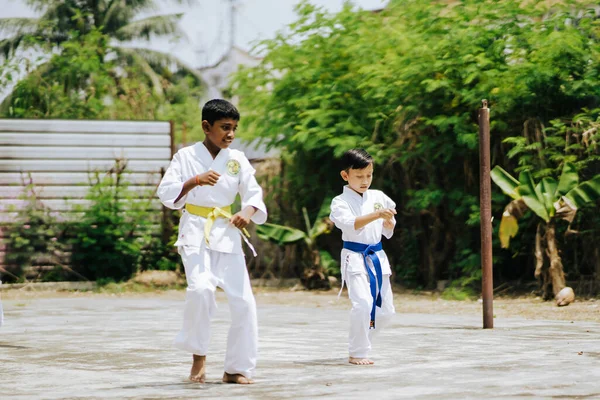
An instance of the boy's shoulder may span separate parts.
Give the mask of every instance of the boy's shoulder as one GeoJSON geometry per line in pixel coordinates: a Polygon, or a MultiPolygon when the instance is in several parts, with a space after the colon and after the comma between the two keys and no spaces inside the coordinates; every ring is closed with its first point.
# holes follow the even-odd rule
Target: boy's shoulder
{"type": "Polygon", "coordinates": [[[190,154],[194,152],[194,147],[197,145],[195,144],[191,145],[189,145],[181,148],[175,153],[180,155],[186,155],[190,154]]]}
{"type": "Polygon", "coordinates": [[[344,198],[343,193],[340,194],[332,198],[332,203],[334,202],[341,201],[345,201],[344,198]]]}

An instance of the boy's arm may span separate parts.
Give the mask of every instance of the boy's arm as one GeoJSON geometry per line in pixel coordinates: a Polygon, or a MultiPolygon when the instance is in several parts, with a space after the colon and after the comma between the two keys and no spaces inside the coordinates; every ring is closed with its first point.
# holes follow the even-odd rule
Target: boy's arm
{"type": "Polygon", "coordinates": [[[216,171],[210,170],[202,174],[197,175],[191,178],[184,182],[181,192],[174,202],[176,203],[194,188],[198,186],[213,186],[217,183],[220,176],[216,171]]]}
{"type": "Polygon", "coordinates": [[[393,208],[389,209],[381,209],[369,214],[364,215],[356,218],[354,224],[354,229],[357,230],[378,219],[384,219],[384,223],[393,219],[396,212],[393,208]]]}
{"type": "Polygon", "coordinates": [[[181,162],[182,155],[178,152],[174,156],[157,189],[157,194],[163,204],[167,207],[173,209],[181,209],[185,204],[186,197],[190,190],[197,186],[209,185],[214,186],[217,182],[220,175],[214,171],[208,171],[202,174],[193,177],[184,182],[182,181],[181,162]]]}
{"type": "Polygon", "coordinates": [[[232,216],[230,220],[231,224],[232,224],[238,228],[241,229],[245,228],[250,222],[252,218],[258,209],[253,206],[247,206],[239,212],[232,216]]]}
{"type": "Polygon", "coordinates": [[[255,170],[250,163],[245,157],[241,157],[240,162],[241,169],[240,176],[240,180],[238,188],[240,194],[242,210],[234,215],[229,222],[238,228],[243,228],[247,226],[251,220],[258,224],[263,224],[267,218],[267,210],[263,200],[263,192],[255,177],[255,170]]]}
{"type": "Polygon", "coordinates": [[[185,199],[182,198],[186,195],[181,196],[184,184],[182,181],[181,170],[181,155],[178,151],[174,156],[161,181],[157,189],[157,194],[164,206],[173,209],[181,209],[185,204],[185,199]]]}
{"type": "MultiPolygon", "coordinates": [[[[393,218],[384,220],[383,227],[383,235],[389,240],[393,235],[396,222],[395,218],[393,218]]],[[[394,209],[396,208],[396,203],[383,193],[384,201],[384,207],[394,209]]]]}
{"type": "Polygon", "coordinates": [[[338,198],[334,198],[331,205],[331,209],[330,218],[339,229],[343,230],[354,230],[358,231],[368,224],[382,218],[387,221],[392,220],[396,212],[393,208],[389,209],[387,208],[378,210],[372,213],[361,216],[355,216],[346,202],[338,198]]]}
{"type": "Polygon", "coordinates": [[[354,227],[356,218],[345,201],[341,199],[337,197],[332,200],[331,209],[329,218],[342,232],[350,230],[354,230],[354,227]]]}

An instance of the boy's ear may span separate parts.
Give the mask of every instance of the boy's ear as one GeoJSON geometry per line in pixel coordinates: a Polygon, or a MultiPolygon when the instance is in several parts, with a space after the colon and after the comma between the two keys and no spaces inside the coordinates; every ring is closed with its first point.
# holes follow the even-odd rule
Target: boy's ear
{"type": "Polygon", "coordinates": [[[340,173],[341,176],[344,181],[348,181],[349,176],[348,175],[347,171],[343,170],[340,173]]]}
{"type": "Polygon", "coordinates": [[[202,128],[205,133],[209,131],[211,126],[209,122],[207,120],[203,120],[202,123],[202,128]]]}

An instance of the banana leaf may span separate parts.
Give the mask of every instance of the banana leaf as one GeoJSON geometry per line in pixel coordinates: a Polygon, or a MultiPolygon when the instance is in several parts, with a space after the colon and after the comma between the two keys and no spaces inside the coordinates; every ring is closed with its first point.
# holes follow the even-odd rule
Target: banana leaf
{"type": "Polygon", "coordinates": [[[519,182],[507,172],[499,166],[497,166],[492,169],[491,173],[491,177],[495,184],[499,186],[504,193],[509,196],[516,200],[520,198],[517,188],[519,186],[519,182]]]}
{"type": "Polygon", "coordinates": [[[321,205],[320,209],[316,217],[315,222],[309,231],[309,237],[313,239],[324,233],[329,233],[331,229],[329,227],[327,223],[327,219],[330,213],[331,197],[326,197],[323,201],[321,205]]]}
{"type": "Polygon", "coordinates": [[[574,164],[567,161],[564,165],[562,173],[559,180],[558,186],[556,190],[555,197],[559,198],[560,196],[564,196],[578,185],[579,181],[578,173],[574,164]]]}
{"type": "Polygon", "coordinates": [[[600,175],[596,175],[593,179],[589,180],[570,190],[565,196],[568,201],[577,208],[581,207],[587,203],[595,201],[600,198],[600,175]]]}
{"type": "Polygon", "coordinates": [[[263,240],[274,242],[280,245],[295,243],[302,240],[306,240],[307,236],[303,231],[285,226],[274,224],[267,223],[256,226],[256,231],[259,238],[263,240]]]}
{"type": "Polygon", "coordinates": [[[321,262],[321,264],[327,273],[332,275],[340,273],[339,264],[337,260],[333,258],[331,254],[323,249],[319,251],[321,262]]]}
{"type": "Polygon", "coordinates": [[[556,180],[550,177],[545,177],[536,187],[536,191],[542,195],[543,202],[549,215],[550,216],[554,216],[555,212],[554,203],[558,200],[555,196],[557,185],[556,180]]]}
{"type": "Polygon", "coordinates": [[[499,229],[499,236],[502,248],[509,248],[510,240],[511,238],[515,237],[518,232],[518,220],[525,212],[528,208],[523,199],[520,199],[511,201],[505,208],[502,217],[499,229]]]}
{"type": "Polygon", "coordinates": [[[540,191],[536,189],[530,171],[522,171],[519,177],[520,184],[517,189],[518,192],[522,197],[526,205],[537,215],[545,221],[549,222],[550,218],[542,195],[540,191]]]}
{"type": "Polygon", "coordinates": [[[510,240],[511,238],[515,237],[518,231],[518,226],[517,219],[513,216],[505,212],[502,217],[499,229],[499,236],[501,243],[501,248],[509,248],[510,240]]]}

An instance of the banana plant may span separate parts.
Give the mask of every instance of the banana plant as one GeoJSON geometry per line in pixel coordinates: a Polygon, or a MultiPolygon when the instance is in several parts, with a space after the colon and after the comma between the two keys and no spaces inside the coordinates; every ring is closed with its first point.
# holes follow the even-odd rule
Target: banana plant
{"type": "Polygon", "coordinates": [[[511,240],[518,232],[518,220],[528,209],[535,213],[542,221],[538,222],[535,244],[535,254],[536,260],[535,277],[541,279],[545,299],[553,298],[549,289],[552,285],[552,293],[559,306],[567,305],[574,300],[574,293],[566,284],[562,261],[558,250],[556,238],[556,222],[561,219],[572,222],[579,208],[600,198],[600,174],[590,180],[580,183],[578,174],[574,164],[568,162],[563,165],[562,173],[558,181],[550,177],[546,177],[536,184],[533,179],[530,171],[521,171],[518,181],[498,165],[491,172],[491,177],[495,184],[507,195],[513,199],[504,209],[499,229],[499,237],[503,248],[508,248],[511,240]]]}
{"type": "Polygon", "coordinates": [[[329,289],[330,285],[327,275],[327,271],[334,269],[337,263],[327,251],[319,250],[317,246],[317,238],[324,234],[328,234],[332,231],[333,223],[328,219],[330,199],[325,199],[313,224],[311,224],[306,207],[302,208],[306,231],[287,226],[267,223],[256,226],[256,231],[259,238],[265,240],[273,242],[281,246],[285,245],[301,243],[305,244],[310,256],[310,265],[304,269],[304,274],[302,281],[303,285],[309,289],[314,289],[318,288],[329,289]]]}

